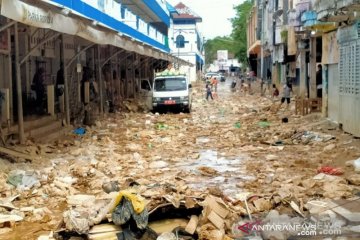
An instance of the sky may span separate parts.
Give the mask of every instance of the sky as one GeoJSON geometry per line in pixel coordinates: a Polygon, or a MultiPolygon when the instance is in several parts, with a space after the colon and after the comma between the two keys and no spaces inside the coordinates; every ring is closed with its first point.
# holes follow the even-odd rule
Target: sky
{"type": "Polygon", "coordinates": [[[184,3],[187,6],[202,18],[202,22],[199,26],[200,31],[206,39],[211,39],[217,36],[226,36],[231,34],[232,28],[231,23],[229,19],[235,17],[235,12],[233,6],[239,5],[244,0],[166,0],[173,6],[177,5],[180,2],[184,3]]]}

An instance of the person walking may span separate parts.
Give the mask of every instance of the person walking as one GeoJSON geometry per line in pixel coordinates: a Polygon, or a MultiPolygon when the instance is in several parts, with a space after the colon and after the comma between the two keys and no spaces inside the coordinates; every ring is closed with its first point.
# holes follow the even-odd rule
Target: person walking
{"type": "Polygon", "coordinates": [[[32,90],[35,91],[36,95],[36,104],[38,115],[39,113],[41,115],[45,113],[45,69],[41,67],[36,72],[33,78],[32,86],[32,90]]]}
{"type": "Polygon", "coordinates": [[[316,73],[316,78],[317,92],[317,96],[318,98],[322,98],[322,65],[320,64],[316,67],[318,67],[318,71],[316,73]]]}
{"type": "Polygon", "coordinates": [[[210,96],[212,100],[214,100],[212,95],[212,91],[211,86],[210,84],[206,84],[206,99],[207,101],[210,96]]]}
{"type": "Polygon", "coordinates": [[[288,109],[290,104],[290,100],[292,89],[292,87],[288,80],[287,83],[284,85],[282,95],[283,93],[282,99],[281,97],[281,102],[277,110],[278,111],[279,111],[282,105],[285,101],[287,102],[287,106],[286,108],[288,109]]]}
{"type": "Polygon", "coordinates": [[[211,84],[214,88],[214,92],[218,92],[217,91],[218,80],[217,79],[214,75],[211,79],[211,84]]]}
{"type": "Polygon", "coordinates": [[[269,68],[267,70],[267,88],[269,91],[270,93],[270,88],[272,81],[272,74],[269,68]]]}

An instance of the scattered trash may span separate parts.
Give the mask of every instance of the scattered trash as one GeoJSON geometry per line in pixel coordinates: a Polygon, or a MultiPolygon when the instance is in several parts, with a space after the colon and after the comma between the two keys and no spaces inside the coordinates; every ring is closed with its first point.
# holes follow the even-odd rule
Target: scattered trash
{"type": "Polygon", "coordinates": [[[16,215],[12,214],[14,215],[0,214],[0,224],[2,224],[8,222],[18,222],[23,220],[23,217],[16,215]]]}
{"type": "Polygon", "coordinates": [[[162,234],[156,239],[159,240],[176,240],[178,239],[174,233],[170,232],[167,232],[162,234]]]}
{"type": "Polygon", "coordinates": [[[329,207],[327,202],[321,201],[320,201],[313,200],[306,203],[305,206],[309,211],[312,215],[318,214],[323,212],[327,210],[329,207]]]}
{"type": "Polygon", "coordinates": [[[165,130],[169,129],[169,126],[167,124],[161,123],[157,123],[156,125],[156,129],[161,130],[165,130]]]}
{"type": "Polygon", "coordinates": [[[316,171],[319,173],[324,173],[330,175],[336,175],[338,176],[343,174],[344,173],[342,169],[338,168],[337,168],[326,166],[322,167],[321,167],[316,171]]]}
{"type": "Polygon", "coordinates": [[[353,165],[355,169],[356,172],[360,172],[360,158],[358,159],[353,161],[353,165]]]}
{"type": "Polygon", "coordinates": [[[326,145],[328,146],[324,147],[323,151],[328,152],[326,151],[330,151],[336,148],[336,145],[334,144],[329,144],[331,145],[326,145]]]}
{"type": "Polygon", "coordinates": [[[354,174],[350,176],[349,175],[346,179],[350,182],[349,183],[353,185],[360,186],[360,174],[354,174]]]}
{"type": "Polygon", "coordinates": [[[299,214],[303,217],[305,218],[305,216],[301,211],[298,205],[293,201],[291,201],[290,206],[299,214]]]}
{"type": "Polygon", "coordinates": [[[236,122],[234,126],[235,128],[240,129],[241,127],[241,123],[240,122],[236,122]]]}
{"type": "Polygon", "coordinates": [[[262,121],[258,122],[258,124],[261,128],[265,128],[270,127],[270,123],[267,121],[262,121]]]}
{"type": "Polygon", "coordinates": [[[203,175],[208,176],[212,176],[220,174],[218,172],[218,171],[210,167],[202,166],[201,166],[196,169],[203,175]]]}
{"type": "Polygon", "coordinates": [[[318,142],[327,142],[335,138],[334,136],[320,133],[308,131],[304,131],[304,132],[297,133],[291,138],[294,139],[300,139],[305,143],[307,143],[311,141],[318,142]]]}
{"type": "Polygon", "coordinates": [[[194,215],[192,215],[190,220],[185,229],[185,231],[189,233],[190,234],[194,234],[198,225],[199,220],[198,216],[194,215]]]}
{"type": "Polygon", "coordinates": [[[11,172],[10,171],[7,181],[8,183],[16,187],[20,190],[28,190],[35,186],[39,186],[40,184],[39,180],[37,178],[35,173],[33,172],[27,172],[20,170],[15,170],[11,172]]]}
{"type": "Polygon", "coordinates": [[[116,181],[113,181],[105,183],[102,185],[102,190],[103,188],[104,192],[108,193],[112,192],[116,192],[120,191],[119,183],[116,181]]]}
{"type": "Polygon", "coordinates": [[[116,206],[112,213],[112,218],[113,222],[117,225],[122,225],[128,222],[132,217],[134,221],[135,219],[136,224],[139,229],[145,229],[148,224],[148,212],[145,206],[144,200],[138,195],[134,191],[128,190],[124,190],[119,192],[118,196],[115,199],[114,205],[116,206]]]}
{"type": "Polygon", "coordinates": [[[272,154],[268,155],[265,157],[266,160],[271,161],[278,159],[278,156],[274,155],[270,155],[272,154]]]}
{"type": "Polygon", "coordinates": [[[154,169],[159,169],[168,167],[169,164],[167,162],[161,161],[154,161],[149,164],[149,168],[154,169]]]}
{"type": "MultiPolygon", "coordinates": [[[[327,130],[329,126],[319,124],[322,119],[311,114],[304,117],[286,113],[289,122],[281,124],[282,118],[269,112],[272,101],[265,98],[254,99],[251,95],[246,99],[235,94],[231,102],[225,102],[227,93],[221,93],[225,96],[211,104],[193,99],[194,112],[191,116],[187,114],[157,114],[131,113],[143,109],[135,101],[123,106],[117,114],[107,115],[90,127],[86,127],[86,134],[80,138],[68,138],[49,145],[40,145],[30,142],[23,146],[16,146],[18,150],[30,156],[37,156],[40,161],[33,161],[33,166],[21,155],[17,164],[4,162],[4,170],[0,174],[1,214],[20,218],[19,229],[28,230],[26,224],[33,222],[40,225],[42,233],[60,226],[54,234],[63,234],[63,239],[82,237],[89,239],[153,239],[195,239],[230,240],[234,224],[251,222],[246,219],[269,215],[276,206],[278,217],[289,222],[307,213],[322,212],[322,217],[329,217],[331,213],[340,216],[336,211],[323,213],[324,208],[308,201],[326,202],[330,199],[340,207],[342,200],[354,199],[358,193],[359,175],[353,172],[354,161],[349,163],[342,176],[333,168],[314,173],[314,166],[326,166],[347,150],[344,159],[358,155],[357,140],[353,139],[351,144],[343,145],[350,138],[332,130],[333,136],[321,133],[322,129],[327,130]],[[24,171],[23,175],[31,176],[30,180],[37,179],[41,185],[25,184],[30,191],[21,193],[19,199],[9,200],[18,190],[12,186],[23,184],[23,178],[14,176],[9,182],[10,172],[20,166],[24,170],[34,166],[35,172],[24,171]],[[114,203],[122,189],[135,190],[128,196],[124,195],[114,203]],[[236,194],[240,191],[255,193],[241,198],[236,194]],[[59,211],[63,211],[63,224],[58,217],[59,211]],[[333,157],[327,151],[337,151],[333,157]],[[331,141],[335,136],[341,136],[335,141],[331,141]]],[[[11,228],[0,227],[0,233],[5,232],[7,238],[12,239],[11,228]]],[[[283,232],[280,239],[289,239],[289,234],[283,232]]],[[[255,235],[247,239],[262,239],[255,235]]],[[[279,235],[267,233],[276,239],[279,235]]],[[[11,221],[4,226],[11,226],[11,221]]]]}
{"type": "Polygon", "coordinates": [[[0,207],[11,210],[15,209],[19,209],[13,205],[12,202],[13,201],[19,197],[21,195],[17,195],[15,196],[14,196],[6,198],[0,198],[0,207]]]}
{"type": "Polygon", "coordinates": [[[86,133],[86,129],[84,128],[80,128],[82,127],[75,129],[73,132],[74,134],[79,135],[84,135],[86,133]]]}
{"type": "Polygon", "coordinates": [[[95,196],[89,195],[72,195],[67,197],[67,202],[68,206],[82,206],[86,207],[87,206],[91,206],[95,204],[95,196]]]}

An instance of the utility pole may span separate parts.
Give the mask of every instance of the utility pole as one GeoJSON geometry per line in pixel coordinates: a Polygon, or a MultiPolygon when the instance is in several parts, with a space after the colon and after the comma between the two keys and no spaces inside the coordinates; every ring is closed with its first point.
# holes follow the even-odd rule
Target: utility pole
{"type": "Polygon", "coordinates": [[[264,16],[265,12],[266,0],[262,0],[261,7],[261,40],[261,71],[260,76],[262,81],[263,81],[264,73],[264,16]]]}

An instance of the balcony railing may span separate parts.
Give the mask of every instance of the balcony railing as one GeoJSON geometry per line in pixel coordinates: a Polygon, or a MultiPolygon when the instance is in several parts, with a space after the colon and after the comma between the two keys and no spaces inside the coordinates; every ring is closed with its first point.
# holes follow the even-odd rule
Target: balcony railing
{"type": "Polygon", "coordinates": [[[328,21],[332,21],[331,17],[335,15],[337,8],[336,10],[336,5],[337,1],[335,0],[320,0],[315,2],[314,7],[313,7],[317,14],[317,19],[321,21],[325,20],[328,21]]]}
{"type": "Polygon", "coordinates": [[[349,7],[355,10],[355,9],[360,10],[360,0],[337,0],[337,7],[338,9],[349,8],[349,7]]]}
{"type": "MultiPolygon", "coordinates": [[[[110,17],[125,24],[130,27],[147,36],[161,44],[165,46],[165,36],[158,31],[129,10],[130,9],[122,8],[120,3],[114,0],[107,1],[91,0],[80,0],[90,6],[104,13],[110,17]]],[[[164,0],[157,0],[157,2],[162,8],[166,9],[166,5],[164,0]]],[[[85,16],[90,18],[93,16],[85,16]]]]}
{"type": "Polygon", "coordinates": [[[348,20],[352,20],[355,18],[354,13],[355,12],[360,11],[360,0],[320,0],[314,3],[314,10],[316,11],[318,15],[317,19],[321,21],[325,21],[340,22],[348,20]]]}

